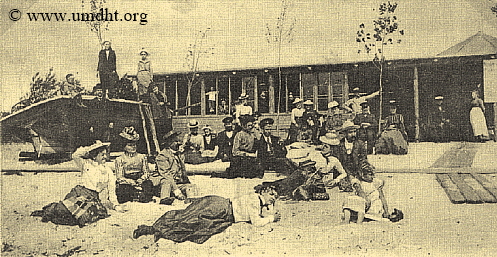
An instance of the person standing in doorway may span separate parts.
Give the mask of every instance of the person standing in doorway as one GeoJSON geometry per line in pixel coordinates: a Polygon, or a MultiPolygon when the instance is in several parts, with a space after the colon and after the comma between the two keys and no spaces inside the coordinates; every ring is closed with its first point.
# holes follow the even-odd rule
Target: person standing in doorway
{"type": "Polygon", "coordinates": [[[484,102],[479,96],[478,90],[474,90],[471,94],[472,94],[471,108],[470,115],[470,120],[473,130],[473,134],[477,142],[484,142],[489,137],[488,130],[486,123],[486,120],[484,115],[485,111],[484,102]]]}

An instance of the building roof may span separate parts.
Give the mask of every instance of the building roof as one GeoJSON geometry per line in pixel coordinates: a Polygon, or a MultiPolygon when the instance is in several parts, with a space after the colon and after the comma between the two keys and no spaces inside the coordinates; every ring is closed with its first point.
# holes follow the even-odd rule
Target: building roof
{"type": "Polygon", "coordinates": [[[492,36],[486,35],[480,31],[480,32],[453,46],[436,55],[439,56],[461,56],[480,55],[497,54],[497,38],[492,36]]]}

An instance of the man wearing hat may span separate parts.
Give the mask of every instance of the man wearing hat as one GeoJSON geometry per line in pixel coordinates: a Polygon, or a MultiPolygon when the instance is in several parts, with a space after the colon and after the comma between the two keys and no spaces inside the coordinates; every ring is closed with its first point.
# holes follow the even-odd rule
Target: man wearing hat
{"type": "Polygon", "coordinates": [[[264,118],[260,123],[261,134],[260,139],[256,141],[257,157],[264,170],[268,170],[277,171],[286,169],[287,167],[285,155],[286,155],[286,150],[282,144],[280,138],[271,134],[272,127],[275,121],[271,118],[264,118]]]}
{"type": "Polygon", "coordinates": [[[448,142],[449,135],[448,132],[450,124],[450,120],[443,101],[445,97],[439,95],[434,98],[436,106],[430,114],[429,118],[428,125],[430,129],[429,133],[433,141],[437,143],[440,142],[448,142]]]}
{"type": "Polygon", "coordinates": [[[183,141],[183,145],[185,157],[185,162],[191,164],[200,164],[205,162],[201,155],[202,150],[203,152],[204,147],[203,143],[204,141],[202,135],[198,133],[199,128],[199,124],[197,120],[193,119],[188,122],[189,133],[185,134],[183,141]]]}
{"type": "Polygon", "coordinates": [[[311,136],[311,138],[310,139],[312,143],[317,143],[317,139],[319,126],[319,115],[313,107],[313,103],[311,100],[307,100],[303,103],[305,110],[303,116],[303,124],[304,122],[303,130],[306,130],[308,134],[309,132],[311,136]]]}
{"type": "Polygon", "coordinates": [[[360,89],[356,87],[356,88],[353,89],[351,94],[349,95],[352,95],[352,98],[346,101],[345,104],[345,108],[355,115],[361,112],[361,108],[360,104],[364,102],[366,102],[370,99],[379,95],[379,91],[377,91],[371,94],[367,95],[361,96],[360,89]]]}
{"type": "Polygon", "coordinates": [[[182,145],[179,138],[180,132],[174,131],[169,131],[164,137],[164,149],[160,152],[156,158],[157,169],[154,174],[150,178],[155,186],[160,186],[160,204],[170,205],[175,199],[184,200],[188,197],[189,198],[195,195],[195,185],[192,185],[186,173],[185,162],[184,163],[185,156],[181,151],[182,145]]]}
{"type": "Polygon", "coordinates": [[[233,118],[231,117],[227,117],[222,120],[225,129],[217,134],[217,142],[219,147],[218,152],[218,158],[222,160],[224,162],[230,162],[233,155],[232,153],[233,147],[233,141],[236,133],[234,130],[233,118]]]}
{"type": "MultiPolygon", "coordinates": [[[[348,178],[353,177],[358,177],[361,171],[361,164],[366,162],[369,163],[367,157],[367,150],[365,142],[358,138],[357,132],[360,126],[356,125],[351,121],[346,121],[343,125],[341,131],[345,136],[340,143],[341,152],[338,158],[343,166],[345,170],[348,175],[348,178]]],[[[352,187],[349,180],[344,181],[343,190],[346,191],[352,191],[352,187]]]]}
{"type": "Polygon", "coordinates": [[[343,124],[344,121],[347,120],[347,115],[344,115],[344,114],[340,108],[339,104],[337,101],[333,101],[328,103],[328,111],[325,116],[324,119],[324,125],[323,127],[324,131],[322,132],[327,133],[331,132],[333,133],[339,130],[343,124]]]}
{"type": "Polygon", "coordinates": [[[254,126],[254,117],[250,115],[240,116],[240,123],[242,130],[236,133],[233,144],[233,156],[230,165],[224,173],[217,174],[213,174],[212,177],[235,178],[239,177],[248,178],[263,178],[264,174],[264,170],[258,163],[256,149],[254,146],[256,140],[252,131],[254,126]]]}
{"type": "Polygon", "coordinates": [[[370,105],[366,102],[361,103],[362,112],[356,115],[357,116],[353,119],[354,124],[361,126],[358,131],[358,138],[366,142],[367,146],[368,154],[373,154],[373,150],[376,143],[376,136],[378,129],[378,122],[376,116],[370,112],[370,105]]]}

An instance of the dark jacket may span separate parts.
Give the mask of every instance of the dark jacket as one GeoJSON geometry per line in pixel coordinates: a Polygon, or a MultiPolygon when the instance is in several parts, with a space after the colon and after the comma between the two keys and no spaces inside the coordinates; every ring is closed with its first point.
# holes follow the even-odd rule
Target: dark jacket
{"type": "Polygon", "coordinates": [[[270,135],[270,139],[271,143],[267,142],[264,136],[262,134],[260,138],[260,139],[255,141],[255,149],[256,147],[258,157],[261,158],[273,157],[280,158],[285,157],[286,153],[286,149],[280,143],[280,138],[276,136],[270,135]],[[270,145],[269,149],[271,150],[268,150],[268,145],[270,145]]]}
{"type": "Polygon", "coordinates": [[[177,184],[189,184],[190,182],[187,176],[186,171],[184,160],[184,154],[180,153],[174,153],[170,148],[166,148],[162,150],[156,158],[158,176],[159,175],[164,178],[169,180],[173,180],[177,184]]]}
{"type": "Polygon", "coordinates": [[[219,132],[216,140],[219,147],[218,150],[218,154],[219,158],[223,158],[226,154],[230,159],[232,156],[233,143],[236,132],[233,132],[233,136],[230,138],[226,135],[226,131],[224,130],[220,132],[219,132]]]}
{"type": "Polygon", "coordinates": [[[350,154],[347,153],[345,146],[345,139],[342,139],[340,143],[340,153],[338,157],[344,168],[347,174],[355,177],[359,177],[361,165],[366,162],[368,164],[367,154],[367,150],[366,145],[364,141],[358,139],[353,142],[352,150],[350,154]]]}
{"type": "Polygon", "coordinates": [[[101,72],[109,72],[116,71],[116,58],[115,51],[111,49],[109,51],[109,55],[107,60],[106,50],[102,49],[99,53],[99,60],[97,70],[101,72]]]}

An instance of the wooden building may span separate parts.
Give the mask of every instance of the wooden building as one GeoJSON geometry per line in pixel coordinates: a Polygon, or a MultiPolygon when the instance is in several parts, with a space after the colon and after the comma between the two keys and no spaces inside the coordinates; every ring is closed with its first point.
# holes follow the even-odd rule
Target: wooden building
{"type": "MultiPolygon", "coordinates": [[[[293,99],[297,97],[313,101],[317,110],[321,113],[325,113],[328,102],[335,100],[342,104],[348,99],[350,89],[358,87],[362,93],[368,94],[379,90],[379,70],[374,62],[357,62],[353,63],[337,63],[283,67],[279,69],[274,67],[255,69],[214,71],[199,72],[195,74],[196,80],[191,89],[191,95],[188,100],[188,77],[193,75],[186,73],[162,73],[154,75],[154,81],[158,82],[168,97],[172,109],[181,109],[173,119],[173,128],[186,131],[186,125],[190,119],[197,119],[201,125],[209,125],[217,131],[222,130],[222,119],[231,114],[239,96],[243,93],[249,95],[249,104],[264,117],[270,117],[276,120],[277,134],[284,137],[289,126],[293,99]],[[214,91],[216,109],[209,109],[208,96],[210,91],[214,91]]],[[[494,125],[494,104],[497,100],[497,70],[496,49],[488,46],[497,46],[497,38],[478,33],[435,57],[427,58],[386,60],[383,78],[385,101],[396,99],[399,104],[398,112],[404,115],[410,141],[420,141],[429,140],[426,124],[431,111],[435,108],[434,96],[443,95],[452,121],[451,140],[470,140],[472,132],[469,117],[471,93],[479,84],[482,96],[488,108],[486,114],[488,125],[494,125]]],[[[379,97],[369,101],[375,114],[379,115],[379,97]]],[[[388,112],[385,104],[383,114],[388,112]]]]}

